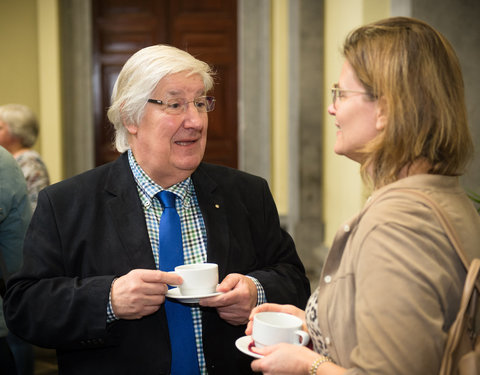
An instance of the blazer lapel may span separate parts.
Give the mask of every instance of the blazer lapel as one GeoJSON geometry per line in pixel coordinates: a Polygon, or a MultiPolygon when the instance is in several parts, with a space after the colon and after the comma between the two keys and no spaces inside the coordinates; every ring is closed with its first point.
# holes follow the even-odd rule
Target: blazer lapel
{"type": "Polygon", "coordinates": [[[140,268],[155,269],[155,263],[149,238],[144,215],[133,175],[129,166],[127,154],[124,153],[113,163],[105,183],[105,189],[111,196],[107,203],[111,213],[111,218],[117,231],[117,235],[124,248],[125,252],[130,259],[133,268],[140,268]]]}
{"type": "Polygon", "coordinates": [[[206,228],[207,234],[207,261],[219,264],[219,276],[222,280],[226,275],[221,271],[225,268],[221,265],[227,264],[229,253],[229,230],[227,222],[225,205],[224,204],[224,197],[220,192],[217,184],[206,172],[201,164],[193,174],[192,178],[200,208],[206,228]]]}

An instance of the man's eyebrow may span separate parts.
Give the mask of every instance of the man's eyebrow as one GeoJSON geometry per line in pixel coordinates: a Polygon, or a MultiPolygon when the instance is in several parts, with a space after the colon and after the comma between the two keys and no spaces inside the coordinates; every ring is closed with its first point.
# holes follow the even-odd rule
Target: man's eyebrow
{"type": "Polygon", "coordinates": [[[177,96],[183,94],[183,91],[179,90],[169,90],[171,91],[167,91],[166,94],[170,96],[177,96]]]}
{"type": "MultiPolygon", "coordinates": [[[[167,91],[166,94],[168,96],[178,96],[185,95],[185,91],[172,89],[172,90],[167,91]]],[[[200,89],[195,93],[195,97],[197,97],[205,95],[205,89],[200,89]]]]}

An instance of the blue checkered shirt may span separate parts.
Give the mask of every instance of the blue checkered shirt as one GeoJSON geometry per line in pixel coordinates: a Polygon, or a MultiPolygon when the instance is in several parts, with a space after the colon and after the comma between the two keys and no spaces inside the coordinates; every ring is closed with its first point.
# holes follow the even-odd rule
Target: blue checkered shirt
{"type": "MultiPolygon", "coordinates": [[[[196,196],[194,186],[190,177],[167,189],[176,195],[176,207],[180,218],[184,253],[184,264],[203,263],[207,260],[206,248],[207,240],[206,229],[196,196]]],[[[144,212],[149,236],[157,270],[159,261],[158,249],[159,245],[158,231],[160,219],[163,209],[159,201],[154,195],[164,189],[154,182],[142,169],[136,161],[131,150],[128,150],[128,160],[137,185],[137,188],[144,212]]],[[[191,307],[200,373],[207,374],[203,350],[201,312],[199,307],[191,307]]],[[[257,305],[267,302],[263,288],[256,278],[250,277],[254,282],[257,288],[257,305]]],[[[112,310],[111,297],[107,309],[107,322],[117,319],[112,310]]]]}

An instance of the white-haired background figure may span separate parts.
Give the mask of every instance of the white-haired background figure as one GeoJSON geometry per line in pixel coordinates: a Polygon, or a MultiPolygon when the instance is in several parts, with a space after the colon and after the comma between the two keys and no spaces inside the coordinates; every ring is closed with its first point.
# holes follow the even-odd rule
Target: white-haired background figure
{"type": "Polygon", "coordinates": [[[0,106],[0,145],[6,149],[13,155],[20,167],[26,179],[29,198],[33,210],[35,210],[39,191],[49,185],[49,175],[46,166],[38,152],[32,149],[37,139],[39,132],[39,127],[37,119],[35,115],[31,109],[25,105],[19,104],[7,104],[0,106]]]}

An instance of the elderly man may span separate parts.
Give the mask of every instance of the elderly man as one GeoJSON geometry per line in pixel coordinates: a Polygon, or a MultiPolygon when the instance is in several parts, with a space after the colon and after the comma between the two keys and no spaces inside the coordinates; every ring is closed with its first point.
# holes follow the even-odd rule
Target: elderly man
{"type": "Polygon", "coordinates": [[[115,161],[47,188],[39,196],[38,205],[26,238],[24,267],[9,281],[6,298],[6,317],[10,328],[21,337],[38,345],[56,348],[60,372],[71,374],[233,374],[250,373],[249,358],[235,348],[235,340],[243,335],[250,311],[255,306],[264,302],[290,303],[304,308],[309,294],[309,284],[291,238],[280,228],[277,211],[266,182],[262,179],[233,169],[202,163],[207,138],[208,112],[214,109],[215,99],[206,95],[213,85],[210,67],[182,50],[162,45],[142,49],[127,61],[116,82],[108,115],[116,130],[116,147],[123,154],[115,161]],[[183,304],[166,296],[169,286],[182,283],[181,276],[166,272],[174,268],[167,258],[178,255],[181,259],[177,263],[218,263],[221,283],[216,288],[220,295],[201,299],[199,304],[183,304]],[[164,214],[173,205],[175,229],[163,230],[164,214]],[[178,252],[169,235],[178,230],[181,243],[178,252]],[[171,197],[168,205],[163,196],[171,197]]]}

